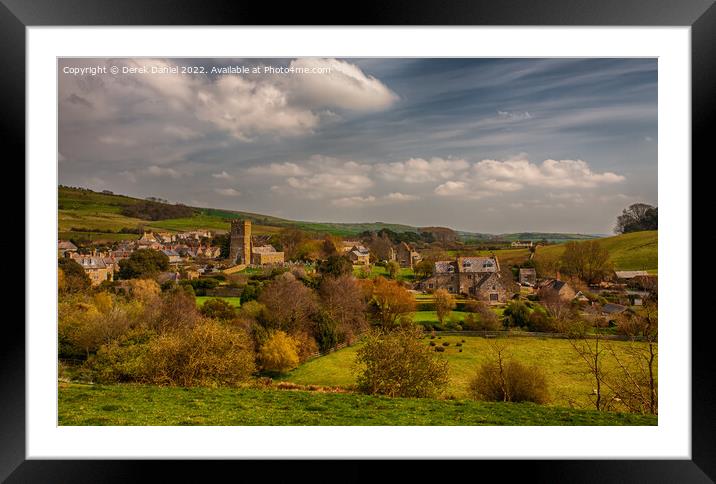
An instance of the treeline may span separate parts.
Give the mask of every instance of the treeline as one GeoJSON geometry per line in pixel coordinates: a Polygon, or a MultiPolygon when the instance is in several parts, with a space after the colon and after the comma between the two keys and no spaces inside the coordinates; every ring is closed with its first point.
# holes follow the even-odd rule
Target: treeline
{"type": "Polygon", "coordinates": [[[130,217],[154,221],[177,218],[192,217],[196,212],[196,210],[183,204],[171,204],[149,200],[145,200],[134,204],[125,205],[121,209],[121,214],[130,217]]]}

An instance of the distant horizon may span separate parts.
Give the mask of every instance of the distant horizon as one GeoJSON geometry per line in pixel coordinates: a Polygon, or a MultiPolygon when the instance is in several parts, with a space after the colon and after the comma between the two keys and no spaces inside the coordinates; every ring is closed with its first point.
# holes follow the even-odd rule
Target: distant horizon
{"type": "MultiPolygon", "coordinates": [[[[238,212],[249,213],[260,216],[268,216],[293,222],[321,223],[326,224],[372,224],[403,225],[414,228],[439,227],[448,228],[458,233],[480,234],[484,234],[496,236],[523,233],[557,234],[608,237],[619,235],[614,233],[600,233],[568,232],[536,229],[534,230],[510,230],[503,232],[490,232],[465,230],[449,226],[432,224],[422,225],[414,225],[398,222],[379,220],[359,220],[343,221],[300,219],[285,218],[268,213],[257,212],[245,210],[221,207],[209,206],[197,206],[185,203],[181,201],[166,199],[168,204],[182,204],[192,208],[219,210],[233,212],[238,212]]],[[[125,193],[121,193],[107,188],[100,190],[95,190],[87,187],[58,184],[58,188],[63,187],[90,190],[100,194],[104,190],[108,190],[114,195],[146,200],[155,195],[134,195],[125,193]]]]}
{"type": "Polygon", "coordinates": [[[514,233],[514,227],[544,227],[552,233],[610,234],[621,210],[636,202],[657,205],[657,58],[445,58],[127,59],[59,58],[58,63],[58,174],[60,184],[139,195],[144,193],[192,206],[259,213],[291,220],[351,223],[355,220],[378,220],[405,225],[461,227],[457,231],[491,234],[514,233]]]}

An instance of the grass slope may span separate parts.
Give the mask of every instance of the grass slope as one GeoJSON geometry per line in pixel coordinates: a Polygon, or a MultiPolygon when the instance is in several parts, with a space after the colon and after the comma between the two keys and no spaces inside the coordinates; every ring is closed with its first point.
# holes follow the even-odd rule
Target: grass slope
{"type": "Polygon", "coordinates": [[[388,425],[392,426],[415,425],[657,425],[656,417],[631,414],[611,413],[541,406],[533,404],[491,403],[486,402],[391,398],[351,394],[280,390],[187,388],[123,385],[102,386],[61,383],[59,387],[59,413],[58,424],[63,426],[132,425],[224,425],[229,426],[288,425],[388,425]]]}
{"type": "MultiPolygon", "coordinates": [[[[658,231],[641,231],[598,239],[600,244],[608,250],[616,270],[648,270],[654,273],[658,270],[658,231]]],[[[552,256],[560,256],[564,250],[564,245],[556,245],[537,248],[537,258],[541,254],[552,256]]]]}
{"type": "MultiPolygon", "coordinates": [[[[507,353],[515,359],[527,364],[534,364],[542,368],[546,373],[551,396],[551,405],[580,408],[590,408],[591,404],[590,396],[593,386],[590,376],[585,372],[585,367],[567,341],[562,339],[516,337],[503,340],[507,345],[507,353]]],[[[492,359],[491,340],[480,337],[462,336],[444,336],[440,339],[431,340],[441,346],[444,341],[450,343],[443,354],[450,364],[450,381],[446,394],[460,398],[467,398],[468,383],[480,364],[492,359]],[[461,353],[454,344],[464,340],[461,353]]],[[[287,375],[284,379],[299,384],[308,384],[349,387],[355,383],[354,362],[357,349],[357,344],[309,361],[287,375]]],[[[612,346],[617,354],[624,358],[631,344],[642,344],[618,341],[610,341],[602,344],[612,346]]],[[[604,362],[606,371],[616,371],[616,365],[606,356],[604,362]]]]}

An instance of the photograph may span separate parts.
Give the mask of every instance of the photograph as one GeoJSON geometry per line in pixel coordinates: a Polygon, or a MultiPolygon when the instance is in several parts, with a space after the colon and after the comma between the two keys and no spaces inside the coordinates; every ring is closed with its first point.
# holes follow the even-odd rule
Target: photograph
{"type": "Polygon", "coordinates": [[[658,235],[659,57],[57,57],[57,324],[57,426],[659,426],[658,235]]]}

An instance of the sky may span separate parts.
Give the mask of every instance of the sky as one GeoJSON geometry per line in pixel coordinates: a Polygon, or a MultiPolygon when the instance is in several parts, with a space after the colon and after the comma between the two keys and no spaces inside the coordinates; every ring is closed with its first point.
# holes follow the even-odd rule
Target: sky
{"type": "Polygon", "coordinates": [[[446,226],[458,230],[493,234],[527,231],[609,234],[622,209],[635,202],[657,205],[657,59],[296,58],[292,59],[60,59],[58,63],[58,183],[142,197],[152,196],[190,205],[254,212],[296,220],[334,222],[384,222],[423,226],[446,226]]]}

